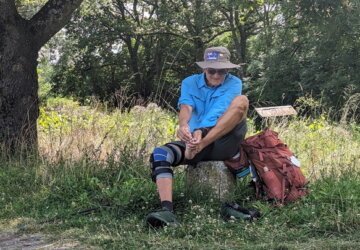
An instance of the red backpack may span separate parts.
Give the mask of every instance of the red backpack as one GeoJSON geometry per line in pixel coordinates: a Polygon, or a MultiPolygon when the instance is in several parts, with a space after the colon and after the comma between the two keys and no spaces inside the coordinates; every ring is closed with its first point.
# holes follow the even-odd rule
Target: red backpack
{"type": "Polygon", "coordinates": [[[299,162],[287,146],[278,137],[278,133],[266,128],[265,130],[256,135],[249,137],[242,142],[242,148],[246,153],[251,164],[256,170],[258,177],[255,182],[257,197],[261,196],[268,200],[274,200],[277,204],[281,204],[294,201],[309,193],[306,187],[307,181],[301,171],[299,162]]]}

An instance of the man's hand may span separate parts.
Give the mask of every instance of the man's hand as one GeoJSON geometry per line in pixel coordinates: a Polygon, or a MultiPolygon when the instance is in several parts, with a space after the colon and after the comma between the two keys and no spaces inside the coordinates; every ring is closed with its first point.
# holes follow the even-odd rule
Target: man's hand
{"type": "Polygon", "coordinates": [[[196,130],[193,132],[192,139],[187,143],[190,149],[191,147],[192,149],[197,148],[197,147],[200,142],[202,138],[202,131],[200,130],[196,130]]]}
{"type": "Polygon", "coordinates": [[[185,158],[188,159],[193,159],[204,147],[204,145],[202,143],[202,132],[201,130],[197,130],[193,132],[193,138],[187,144],[186,142],[185,158]]]}
{"type": "Polygon", "coordinates": [[[181,125],[178,130],[177,133],[177,137],[182,141],[186,142],[187,143],[194,139],[193,138],[192,134],[190,133],[190,129],[189,125],[185,124],[186,125],[181,125]]]}

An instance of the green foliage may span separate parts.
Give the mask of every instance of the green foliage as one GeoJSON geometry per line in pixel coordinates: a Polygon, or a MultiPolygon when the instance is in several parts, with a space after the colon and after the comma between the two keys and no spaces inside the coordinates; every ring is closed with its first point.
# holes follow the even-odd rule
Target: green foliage
{"type": "Polygon", "coordinates": [[[17,9],[21,16],[27,19],[30,19],[34,14],[38,12],[38,10],[48,1],[46,0],[16,0],[15,2],[17,9]]]}
{"type": "MultiPolygon", "coordinates": [[[[90,3],[84,4],[83,9],[74,21],[67,29],[66,39],[60,49],[61,57],[55,68],[53,76],[54,88],[55,93],[76,96],[82,101],[91,95],[95,95],[101,100],[109,101],[116,105],[118,101],[117,92],[125,88],[127,89],[126,95],[135,97],[155,100],[159,103],[175,105],[179,90],[181,80],[190,74],[200,70],[195,67],[194,62],[201,58],[206,45],[214,42],[216,37],[224,33],[223,26],[224,22],[217,7],[218,2],[204,1],[176,2],[167,3],[163,2],[155,3],[147,1],[105,1],[98,3],[90,3]],[[204,16],[213,16],[204,23],[204,16]]],[[[133,102],[126,105],[131,106],[133,102]]]]}
{"type": "Polygon", "coordinates": [[[41,102],[45,102],[47,98],[51,96],[53,85],[52,87],[51,79],[53,72],[53,67],[47,60],[43,59],[39,62],[39,64],[37,68],[38,79],[39,89],[38,94],[40,101],[41,102]]]}
{"type": "MultiPolygon", "coordinates": [[[[271,25],[274,29],[271,35],[271,46],[264,46],[268,34],[259,32],[258,37],[251,46],[254,46],[252,57],[256,58],[249,67],[249,71],[254,77],[255,83],[248,89],[252,99],[262,103],[270,101],[274,104],[293,104],[295,100],[304,95],[310,95],[318,99],[322,98],[323,105],[340,110],[344,105],[348,97],[359,92],[359,60],[360,46],[358,37],[359,15],[359,5],[352,1],[284,1],[278,4],[282,7],[278,13],[277,17],[271,25]],[[349,86],[353,86],[350,94],[347,94],[349,86]]],[[[339,114],[336,118],[340,118],[339,114]]]]}
{"type": "MultiPolygon", "coordinates": [[[[354,1],[252,1],[248,2],[224,1],[192,1],[188,2],[174,1],[170,3],[145,1],[114,1],[102,0],[94,2],[86,2],[68,27],[48,44],[49,50],[59,52],[60,57],[58,61],[52,61],[54,69],[51,74],[51,92],[68,96],[74,96],[82,103],[86,103],[89,98],[93,96],[114,106],[121,104],[128,107],[151,100],[161,105],[175,106],[179,91],[181,80],[192,73],[199,72],[194,62],[202,59],[204,47],[221,45],[229,47],[234,62],[246,64],[236,73],[244,79],[244,93],[248,95],[253,106],[293,104],[304,95],[317,99],[322,99],[322,106],[335,111],[332,119],[341,119],[341,110],[346,104],[350,97],[359,93],[359,50],[360,46],[358,36],[359,16],[359,5],[354,1]],[[124,96],[128,99],[125,103],[124,96]]],[[[358,120],[359,109],[352,113],[358,120]]]]}

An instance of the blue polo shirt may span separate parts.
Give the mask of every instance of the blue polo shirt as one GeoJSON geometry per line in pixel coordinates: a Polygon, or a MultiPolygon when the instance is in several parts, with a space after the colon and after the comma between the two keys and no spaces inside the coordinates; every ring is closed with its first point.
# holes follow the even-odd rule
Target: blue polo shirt
{"type": "Polygon", "coordinates": [[[191,118],[189,122],[190,129],[192,133],[196,129],[206,127],[211,127],[215,126],[218,120],[228,108],[232,100],[237,96],[241,95],[242,87],[242,81],[238,78],[228,73],[224,81],[221,85],[214,87],[209,87],[205,81],[205,74],[201,73],[187,77],[183,80],[181,88],[181,95],[178,102],[178,107],[182,104],[190,105],[193,109],[191,118]]]}

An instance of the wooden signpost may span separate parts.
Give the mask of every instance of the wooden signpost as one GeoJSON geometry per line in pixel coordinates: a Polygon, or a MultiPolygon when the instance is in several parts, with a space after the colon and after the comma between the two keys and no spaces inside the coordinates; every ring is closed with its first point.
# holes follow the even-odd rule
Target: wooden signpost
{"type": "Polygon", "coordinates": [[[287,106],[277,106],[269,107],[255,108],[255,110],[258,114],[259,116],[255,121],[255,125],[257,129],[262,129],[265,127],[271,127],[271,126],[275,121],[276,120],[280,120],[276,118],[283,117],[297,115],[297,113],[295,109],[291,106],[289,105],[285,105],[287,106]]]}
{"type": "Polygon", "coordinates": [[[297,113],[295,109],[292,106],[288,105],[286,106],[275,106],[271,107],[255,108],[256,112],[263,118],[270,117],[283,116],[296,115],[297,113]]]}

